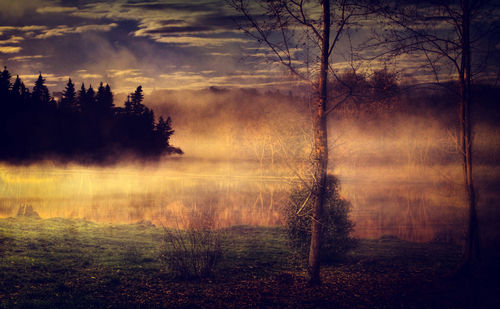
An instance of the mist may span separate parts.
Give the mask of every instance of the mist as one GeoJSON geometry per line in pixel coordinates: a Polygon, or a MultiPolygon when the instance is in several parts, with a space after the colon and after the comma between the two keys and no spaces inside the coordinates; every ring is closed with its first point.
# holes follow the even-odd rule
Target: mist
{"type": "MultiPolygon", "coordinates": [[[[156,116],[172,116],[174,130],[173,143],[184,150],[184,156],[168,157],[151,163],[129,158],[107,167],[60,164],[50,161],[16,167],[4,164],[0,167],[1,187],[0,213],[2,217],[14,216],[19,205],[30,204],[43,218],[62,217],[112,223],[133,223],[146,220],[160,226],[174,226],[182,215],[203,208],[214,208],[218,224],[225,227],[239,225],[279,226],[284,224],[283,209],[291,189],[310,177],[311,129],[308,97],[290,93],[262,92],[250,89],[211,89],[195,91],[157,91],[145,96],[145,104],[156,111],[156,116]]],[[[413,93],[399,97],[397,103],[388,111],[370,112],[348,106],[332,115],[328,131],[330,138],[330,173],[339,176],[342,196],[351,203],[351,218],[355,223],[354,236],[362,238],[378,238],[387,234],[415,242],[442,241],[459,244],[463,242],[466,212],[460,158],[457,148],[457,133],[456,112],[452,100],[443,100],[440,93],[429,92],[417,96],[413,93]]],[[[482,221],[484,243],[494,246],[496,232],[491,222],[499,216],[495,205],[499,202],[500,194],[494,189],[499,185],[500,136],[494,115],[499,110],[483,102],[484,109],[478,112],[475,130],[475,174],[479,190],[479,214],[482,221]]]]}

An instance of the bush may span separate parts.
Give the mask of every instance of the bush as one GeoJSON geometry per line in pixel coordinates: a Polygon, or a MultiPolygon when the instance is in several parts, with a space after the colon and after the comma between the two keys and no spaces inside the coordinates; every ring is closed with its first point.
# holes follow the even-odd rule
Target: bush
{"type": "MultiPolygon", "coordinates": [[[[357,240],[351,237],[350,234],[354,227],[354,223],[349,219],[350,203],[340,196],[340,188],[338,179],[332,175],[328,175],[326,182],[326,192],[324,209],[325,223],[323,233],[323,241],[321,253],[321,258],[322,262],[333,262],[341,260],[352,249],[356,246],[357,240]]],[[[297,254],[302,258],[307,258],[309,250],[311,234],[312,208],[314,199],[310,194],[310,190],[305,186],[300,186],[292,190],[289,200],[285,208],[285,214],[287,226],[287,230],[291,245],[297,254]]]]}
{"type": "Polygon", "coordinates": [[[191,214],[189,220],[183,229],[178,226],[173,229],[165,229],[164,243],[165,247],[162,251],[161,260],[166,263],[167,268],[171,271],[176,278],[183,279],[200,279],[213,276],[215,272],[217,265],[222,256],[222,231],[216,227],[213,211],[206,211],[203,213],[197,212],[191,214]]]}

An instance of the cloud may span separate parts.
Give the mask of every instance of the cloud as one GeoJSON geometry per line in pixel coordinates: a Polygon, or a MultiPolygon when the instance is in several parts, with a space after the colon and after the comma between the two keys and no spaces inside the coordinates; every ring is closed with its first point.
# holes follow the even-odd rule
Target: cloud
{"type": "Polygon", "coordinates": [[[41,14],[52,13],[64,13],[77,11],[79,9],[76,7],[72,7],[54,6],[50,6],[46,7],[38,8],[37,7],[36,12],[41,14]]]}
{"type": "Polygon", "coordinates": [[[138,85],[140,84],[144,85],[145,84],[150,84],[154,82],[155,80],[155,78],[149,77],[139,76],[135,76],[137,77],[126,77],[124,80],[127,82],[133,83],[138,85]]]}
{"type": "Polygon", "coordinates": [[[39,25],[27,25],[29,26],[24,26],[16,28],[17,29],[23,31],[35,31],[47,29],[47,26],[39,25]]]}
{"type": "Polygon", "coordinates": [[[220,52],[211,52],[209,53],[208,54],[208,55],[213,56],[228,57],[232,56],[234,55],[230,53],[220,52]]]}
{"type": "Polygon", "coordinates": [[[135,69],[121,69],[123,70],[117,69],[111,69],[107,71],[109,76],[112,77],[135,76],[139,76],[140,74],[139,70],[135,69]]]}
{"type": "Polygon", "coordinates": [[[193,3],[191,2],[187,3],[183,1],[173,2],[169,3],[161,2],[136,3],[123,4],[123,8],[138,8],[146,10],[156,11],[161,10],[168,10],[187,11],[194,12],[192,11],[205,12],[213,9],[213,5],[209,3],[205,3],[198,1],[198,3],[193,3]]]}
{"type": "MultiPolygon", "coordinates": [[[[22,72],[55,71],[70,75],[87,83],[101,80],[113,86],[113,91],[131,92],[140,83],[145,89],[176,88],[198,89],[213,86],[234,86],[238,83],[248,86],[269,84],[276,81],[282,82],[282,76],[277,77],[275,63],[270,61],[263,64],[253,57],[256,51],[264,56],[264,49],[255,48],[248,52],[251,40],[237,29],[235,21],[241,18],[222,6],[222,2],[210,0],[150,0],[146,1],[130,0],[95,1],[91,0],[79,1],[47,0],[44,4],[32,9],[22,22],[10,23],[0,23],[0,32],[4,32],[5,47],[18,48],[21,53],[7,56],[12,61],[17,61],[22,72]],[[246,64],[240,59],[248,53],[251,58],[246,64]],[[69,36],[82,33],[89,33],[76,39],[69,36]],[[68,48],[73,48],[73,52],[68,53],[68,48]],[[78,57],[79,61],[75,62],[73,57],[78,57]]],[[[58,87],[63,87],[64,80],[58,87]]]]}
{"type": "Polygon", "coordinates": [[[146,37],[160,43],[167,43],[193,47],[219,46],[230,43],[243,43],[247,41],[237,29],[234,19],[240,18],[232,15],[225,16],[220,4],[212,1],[197,1],[187,3],[183,1],[152,1],[148,2],[130,3],[113,2],[89,4],[70,14],[79,17],[95,19],[106,18],[114,21],[131,20],[137,21],[140,28],[131,32],[136,37],[146,37]]]}
{"type": "Polygon", "coordinates": [[[222,46],[228,43],[244,43],[249,42],[245,39],[239,38],[216,38],[206,37],[184,36],[168,36],[164,37],[155,38],[156,42],[162,43],[179,44],[187,46],[204,47],[211,46],[215,47],[216,46],[222,46]]]}
{"type": "Polygon", "coordinates": [[[150,34],[169,34],[190,33],[194,33],[205,32],[209,31],[214,30],[213,27],[207,26],[169,26],[166,27],[162,27],[154,29],[146,30],[145,33],[150,34]]]}
{"type": "Polygon", "coordinates": [[[84,73],[80,73],[79,76],[84,79],[98,79],[102,78],[102,75],[100,74],[84,73]]]}
{"type": "Polygon", "coordinates": [[[17,44],[24,40],[24,38],[19,36],[11,36],[9,39],[5,40],[0,40],[0,45],[17,44]]]}
{"type": "Polygon", "coordinates": [[[48,4],[52,4],[52,1],[34,0],[1,0],[0,3],[0,19],[4,21],[8,21],[22,19],[23,16],[28,12],[36,10],[38,8],[46,6],[48,4]]]}
{"type": "Polygon", "coordinates": [[[37,25],[28,25],[26,26],[0,26],[0,35],[2,35],[7,32],[24,32],[25,34],[29,33],[33,31],[39,31],[47,29],[47,26],[37,25]]]}
{"type": "Polygon", "coordinates": [[[8,60],[13,61],[23,62],[24,61],[30,61],[34,59],[38,59],[45,58],[45,56],[41,55],[25,55],[23,56],[17,56],[9,58],[8,60]]]}
{"type": "Polygon", "coordinates": [[[21,47],[17,46],[0,46],[0,53],[8,54],[11,53],[17,53],[21,51],[22,49],[21,47]]]}
{"type": "Polygon", "coordinates": [[[221,87],[239,87],[243,86],[250,87],[265,87],[274,85],[278,86],[292,83],[292,79],[286,78],[280,71],[269,69],[256,69],[252,71],[236,71],[230,74],[224,74],[220,72],[211,70],[200,71],[196,72],[192,71],[178,71],[170,73],[165,73],[158,75],[162,80],[160,83],[167,89],[204,89],[212,86],[221,87]]]}
{"type": "MultiPolygon", "coordinates": [[[[46,80],[46,85],[50,87],[52,87],[58,83],[65,82],[68,80],[69,76],[65,75],[57,75],[50,73],[42,73],[43,78],[46,80]]],[[[38,77],[40,73],[36,73],[38,74],[20,74],[20,77],[26,85],[33,85],[38,78],[38,77]]],[[[54,90],[52,89],[48,89],[52,91],[54,90]]]]}
{"type": "Polygon", "coordinates": [[[181,24],[185,24],[186,22],[185,20],[179,19],[169,19],[167,20],[161,20],[160,19],[159,24],[164,25],[170,25],[181,24]]]}
{"type": "Polygon", "coordinates": [[[37,39],[45,39],[50,37],[61,36],[69,34],[73,34],[84,33],[90,31],[104,32],[108,32],[112,29],[118,26],[116,23],[112,23],[108,24],[94,24],[74,27],[70,27],[63,25],[58,26],[54,28],[50,28],[43,31],[39,34],[34,37],[37,39]]]}

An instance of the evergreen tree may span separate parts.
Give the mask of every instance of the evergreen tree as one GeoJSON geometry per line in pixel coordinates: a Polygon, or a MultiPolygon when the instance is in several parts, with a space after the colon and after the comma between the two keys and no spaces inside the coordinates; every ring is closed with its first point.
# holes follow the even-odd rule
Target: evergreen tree
{"type": "Polygon", "coordinates": [[[96,96],[95,95],[96,102],[100,109],[104,104],[105,96],[105,89],[103,85],[103,82],[101,81],[99,86],[98,89],[96,96]]]}
{"type": "Polygon", "coordinates": [[[23,94],[22,89],[22,83],[20,77],[19,79],[19,75],[17,75],[14,83],[11,90],[12,97],[16,99],[14,100],[18,100],[23,94]]]}
{"type": "Polygon", "coordinates": [[[169,116],[165,122],[164,117],[160,116],[158,123],[156,126],[156,131],[157,131],[162,143],[164,143],[164,146],[167,147],[170,145],[169,140],[171,136],[175,131],[172,128],[171,123],[171,119],[169,116]]]}
{"type": "Polygon", "coordinates": [[[108,114],[112,113],[114,105],[113,102],[113,95],[112,93],[109,84],[104,87],[102,82],[101,81],[96,97],[96,103],[100,112],[107,114],[108,114]]]}
{"type": "Polygon", "coordinates": [[[5,66],[4,69],[1,73],[0,76],[0,97],[4,105],[6,101],[9,94],[9,92],[11,85],[11,81],[10,83],[11,76],[9,72],[5,66]]]}
{"type": "Polygon", "coordinates": [[[30,98],[30,94],[29,89],[25,86],[24,82],[21,81],[21,87],[20,85],[21,93],[21,101],[24,102],[28,102],[29,98],[30,98]]]}
{"type": "Polygon", "coordinates": [[[132,106],[132,110],[134,114],[139,115],[143,113],[145,109],[144,110],[144,106],[142,103],[144,97],[143,93],[142,86],[138,86],[135,92],[131,94],[132,106]]]}
{"type": "Polygon", "coordinates": [[[51,98],[50,97],[49,91],[45,84],[45,79],[43,78],[41,73],[40,73],[38,78],[33,89],[32,96],[32,97],[35,102],[44,103],[49,103],[51,98]]]}
{"type": "Polygon", "coordinates": [[[170,117],[165,121],[162,117],[157,125],[155,121],[154,111],[141,104],[144,98],[141,85],[127,97],[125,108],[114,108],[112,91],[109,85],[100,84],[96,93],[90,84],[87,90],[82,82],[78,94],[70,77],[63,92],[59,108],[45,84],[45,80],[40,72],[31,94],[18,75],[12,85],[10,74],[5,67],[0,74],[0,87],[3,91],[4,97],[0,98],[0,145],[0,160],[15,161],[31,160],[56,155],[65,159],[89,162],[107,162],[117,151],[132,152],[144,158],[154,157],[162,154],[175,152],[181,154],[180,150],[168,145],[170,136],[173,132],[170,117]]]}
{"type": "Polygon", "coordinates": [[[113,98],[113,94],[111,91],[109,84],[107,84],[105,88],[104,99],[104,105],[106,109],[107,110],[112,111],[114,107],[113,98]]]}
{"type": "Polygon", "coordinates": [[[94,111],[95,107],[95,92],[91,84],[89,87],[86,91],[84,86],[82,82],[82,86],[78,96],[79,97],[78,101],[82,112],[85,113],[91,113],[94,111]]]}
{"type": "Polygon", "coordinates": [[[64,91],[62,95],[62,98],[61,103],[62,107],[68,110],[75,110],[77,106],[76,105],[76,94],[74,85],[72,82],[71,78],[69,78],[68,82],[64,91]]]}
{"type": "Polygon", "coordinates": [[[94,106],[95,100],[95,92],[91,85],[90,85],[87,91],[86,96],[86,103],[88,107],[94,106]]]}
{"type": "Polygon", "coordinates": [[[77,105],[78,109],[80,112],[84,110],[86,98],[86,94],[87,92],[85,88],[84,84],[83,82],[80,89],[78,92],[77,105]]]}

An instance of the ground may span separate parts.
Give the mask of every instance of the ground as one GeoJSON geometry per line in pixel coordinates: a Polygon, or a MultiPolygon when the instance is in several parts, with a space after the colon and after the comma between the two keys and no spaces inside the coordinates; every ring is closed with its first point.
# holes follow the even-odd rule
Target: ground
{"type": "Polygon", "coordinates": [[[224,230],[222,251],[223,256],[213,276],[200,280],[177,279],[159,257],[165,250],[163,229],[146,224],[118,225],[95,223],[83,220],[55,219],[9,218],[0,221],[0,308],[78,308],[101,307],[107,308],[142,307],[239,308],[248,307],[361,308],[500,308],[500,289],[493,274],[485,272],[475,278],[453,275],[460,258],[460,247],[452,244],[434,243],[411,243],[392,237],[360,241],[359,246],[343,261],[322,268],[322,286],[312,287],[307,286],[306,274],[297,259],[289,250],[283,228],[274,228],[239,226],[224,230]]]}

